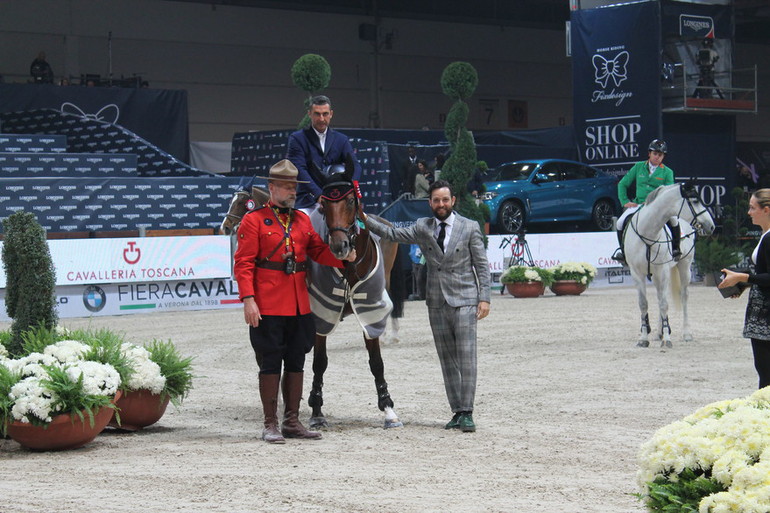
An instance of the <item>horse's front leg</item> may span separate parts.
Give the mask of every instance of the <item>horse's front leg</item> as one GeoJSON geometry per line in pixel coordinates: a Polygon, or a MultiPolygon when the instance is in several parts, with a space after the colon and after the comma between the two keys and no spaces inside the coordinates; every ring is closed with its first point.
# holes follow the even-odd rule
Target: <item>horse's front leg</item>
{"type": "Polygon", "coordinates": [[[641,315],[641,326],[639,336],[637,343],[637,347],[649,347],[649,335],[651,331],[648,312],[648,303],[646,295],[646,282],[643,275],[636,280],[638,292],[638,302],[641,315]]]}
{"type": "Polygon", "coordinates": [[[313,353],[313,361],[312,365],[313,373],[313,380],[311,389],[308,399],[308,404],[311,408],[312,412],[309,424],[311,428],[316,429],[323,427],[328,427],[328,423],[322,411],[323,399],[322,391],[324,374],[328,366],[328,360],[325,336],[316,335],[313,353]]]}
{"type": "Polygon", "coordinates": [[[668,315],[668,294],[670,283],[670,273],[662,269],[654,275],[653,279],[655,283],[659,306],[659,325],[658,336],[661,341],[661,347],[672,348],[671,335],[671,330],[668,315]]]}
{"type": "Polygon", "coordinates": [[[691,278],[691,272],[690,267],[691,259],[686,261],[683,259],[678,265],[676,269],[679,273],[680,279],[680,296],[683,319],[683,340],[687,342],[694,340],[689,321],[688,310],[689,286],[691,278]]]}
{"type": "Polygon", "coordinates": [[[370,369],[375,379],[375,383],[378,399],[378,408],[385,413],[384,428],[402,427],[403,423],[398,418],[393,408],[394,404],[390,396],[387,383],[384,378],[384,363],[382,359],[379,343],[379,338],[369,339],[364,338],[367,351],[369,355],[369,363],[370,369]]]}

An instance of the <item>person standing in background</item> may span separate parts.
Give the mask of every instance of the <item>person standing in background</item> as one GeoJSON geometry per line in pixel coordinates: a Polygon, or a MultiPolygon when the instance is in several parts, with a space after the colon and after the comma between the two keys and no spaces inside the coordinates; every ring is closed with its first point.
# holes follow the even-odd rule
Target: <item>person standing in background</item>
{"type": "Polygon", "coordinates": [[[754,271],[738,272],[728,269],[721,269],[725,276],[718,288],[724,288],[736,285],[741,289],[751,287],[745,317],[743,336],[750,339],[754,357],[754,363],[759,379],[759,389],[770,385],[770,237],[766,236],[770,228],[770,189],[758,189],[750,198],[748,214],[754,224],[761,228],[762,234],[751,256],[754,271]]]}

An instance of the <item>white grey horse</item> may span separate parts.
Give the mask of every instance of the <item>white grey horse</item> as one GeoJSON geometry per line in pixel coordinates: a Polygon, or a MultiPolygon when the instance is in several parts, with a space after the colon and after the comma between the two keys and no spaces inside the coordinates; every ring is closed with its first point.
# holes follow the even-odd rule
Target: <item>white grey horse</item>
{"type": "Polygon", "coordinates": [[[657,292],[659,307],[659,328],[658,333],[662,347],[672,347],[670,327],[668,317],[668,293],[670,288],[676,300],[680,299],[683,316],[683,339],[688,342],[693,338],[689,323],[687,305],[689,284],[691,277],[691,265],[694,258],[695,234],[710,235],[715,227],[713,218],[707,207],[701,203],[697,190],[691,184],[676,184],[657,188],[648,195],[645,204],[627,221],[624,237],[626,259],[637,288],[639,305],[641,313],[641,327],[637,347],[648,347],[651,330],[648,313],[648,303],[646,295],[646,281],[651,277],[657,292]],[[678,216],[681,230],[681,258],[677,261],[672,257],[670,232],[665,228],[666,221],[673,216],[678,216]]]}

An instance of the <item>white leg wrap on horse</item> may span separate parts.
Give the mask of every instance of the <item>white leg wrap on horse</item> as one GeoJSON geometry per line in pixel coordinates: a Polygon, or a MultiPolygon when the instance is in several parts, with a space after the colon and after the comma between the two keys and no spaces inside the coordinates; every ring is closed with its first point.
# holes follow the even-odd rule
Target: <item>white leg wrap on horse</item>
{"type": "Polygon", "coordinates": [[[403,423],[399,420],[397,415],[391,407],[385,407],[384,409],[385,419],[385,423],[384,427],[387,428],[403,427],[403,423]]]}

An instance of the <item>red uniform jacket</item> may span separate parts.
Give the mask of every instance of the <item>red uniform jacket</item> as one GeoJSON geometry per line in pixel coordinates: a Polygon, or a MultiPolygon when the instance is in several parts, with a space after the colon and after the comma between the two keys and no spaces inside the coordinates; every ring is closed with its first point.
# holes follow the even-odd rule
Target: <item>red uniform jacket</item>
{"type": "MultiPolygon", "coordinates": [[[[240,298],[254,296],[261,315],[291,316],[311,313],[306,282],[306,272],[299,272],[289,275],[282,271],[257,267],[256,261],[267,257],[280,244],[280,248],[268,259],[273,262],[285,262],[281,255],[287,251],[284,240],[284,230],[270,207],[262,207],[245,215],[238,229],[238,242],[235,257],[234,273],[238,284],[240,298]]],[[[342,268],[344,263],[336,258],[312,227],[309,217],[299,210],[292,210],[292,224],[290,228],[291,249],[293,246],[294,257],[297,263],[306,261],[308,257],[324,265],[342,268]]]]}

